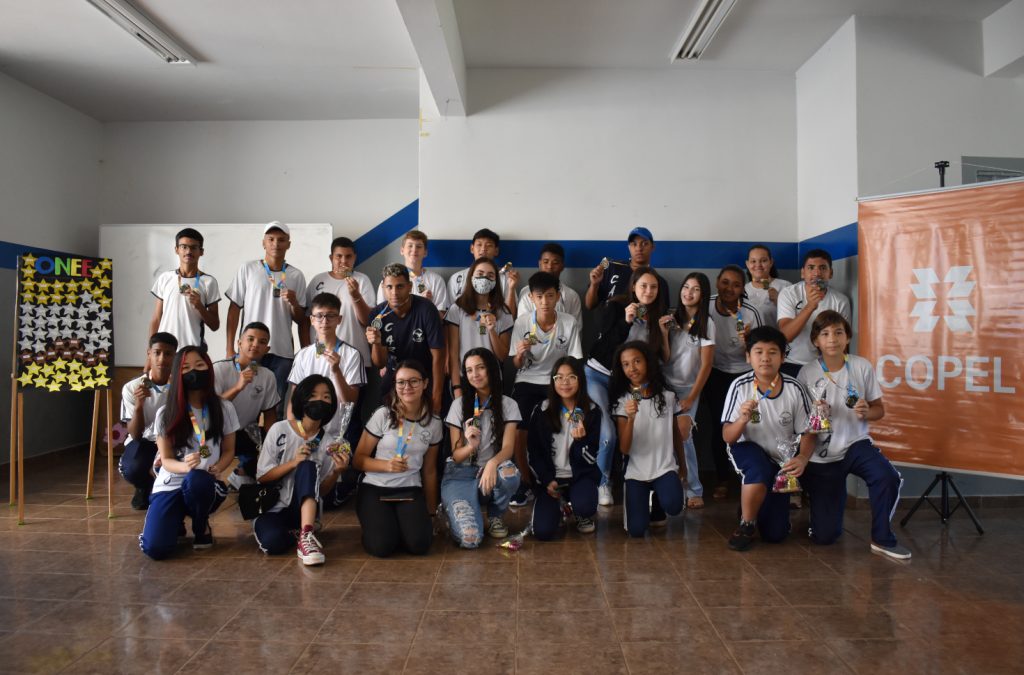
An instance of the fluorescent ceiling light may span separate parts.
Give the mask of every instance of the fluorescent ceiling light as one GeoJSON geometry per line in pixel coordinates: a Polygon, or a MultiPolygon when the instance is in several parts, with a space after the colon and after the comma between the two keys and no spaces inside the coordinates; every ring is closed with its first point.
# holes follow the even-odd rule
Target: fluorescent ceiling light
{"type": "Polygon", "coordinates": [[[694,60],[699,59],[738,0],[701,0],[699,5],[691,18],[687,27],[678,41],[674,59],[685,60],[694,60]]]}
{"type": "Polygon", "coordinates": [[[155,53],[168,64],[177,65],[195,65],[196,59],[142,13],[126,0],[86,0],[92,5],[155,53]]]}

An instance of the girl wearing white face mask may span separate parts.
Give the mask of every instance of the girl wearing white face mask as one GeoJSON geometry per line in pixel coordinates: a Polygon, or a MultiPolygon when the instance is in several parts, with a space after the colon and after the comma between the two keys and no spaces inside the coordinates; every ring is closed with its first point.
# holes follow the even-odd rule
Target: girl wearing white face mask
{"type": "Polygon", "coordinates": [[[500,362],[508,356],[514,319],[504,303],[497,265],[489,258],[484,257],[476,260],[467,271],[470,283],[465,286],[461,295],[449,309],[445,317],[447,344],[453,395],[458,397],[461,393],[460,369],[464,355],[472,348],[484,348],[495,354],[500,362]]]}

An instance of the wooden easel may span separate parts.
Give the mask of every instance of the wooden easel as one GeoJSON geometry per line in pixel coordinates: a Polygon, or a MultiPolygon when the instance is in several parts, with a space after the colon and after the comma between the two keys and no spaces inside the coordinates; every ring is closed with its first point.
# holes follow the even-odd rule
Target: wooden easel
{"type": "MultiPolygon", "coordinates": [[[[24,394],[17,390],[17,382],[12,378],[12,395],[10,465],[10,506],[18,505],[18,525],[25,524],[24,455],[25,430],[24,425],[24,394]]],[[[113,497],[114,477],[112,426],[112,391],[109,387],[104,390],[95,390],[90,443],[90,449],[85,500],[92,500],[97,440],[99,425],[101,397],[105,399],[106,408],[107,470],[108,505],[108,518],[115,518],[113,497]]]]}

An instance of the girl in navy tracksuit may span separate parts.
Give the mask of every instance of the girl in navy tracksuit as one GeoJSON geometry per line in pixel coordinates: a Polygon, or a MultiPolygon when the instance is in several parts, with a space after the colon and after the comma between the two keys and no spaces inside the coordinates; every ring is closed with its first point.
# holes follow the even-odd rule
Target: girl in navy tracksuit
{"type": "Polygon", "coordinates": [[[530,422],[527,447],[530,469],[536,479],[533,488],[536,496],[532,522],[534,534],[540,541],[554,539],[562,518],[561,500],[565,499],[572,507],[578,531],[585,534],[594,533],[595,525],[592,518],[598,507],[598,487],[602,475],[596,463],[600,434],[602,411],[587,395],[583,361],[570,357],[561,357],[553,365],[547,400],[535,408],[530,422]]]}
{"type": "Polygon", "coordinates": [[[215,392],[212,364],[206,353],[196,346],[188,346],[179,351],[174,359],[166,405],[157,412],[155,429],[160,462],[140,540],[141,551],[153,559],[163,559],[174,553],[179,535],[184,533],[184,517],[189,516],[192,523],[194,550],[209,549],[214,542],[208,518],[226,498],[227,485],[216,478],[234,461],[234,443],[239,424],[233,405],[221,399],[215,392]]]}

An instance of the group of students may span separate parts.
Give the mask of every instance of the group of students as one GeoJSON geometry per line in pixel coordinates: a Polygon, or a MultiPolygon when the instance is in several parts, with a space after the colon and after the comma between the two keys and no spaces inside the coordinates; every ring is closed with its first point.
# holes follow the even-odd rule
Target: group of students
{"type": "Polygon", "coordinates": [[[566,256],[558,243],[543,246],[537,270],[518,293],[519,273],[509,264],[499,267],[500,237],[486,228],[473,235],[471,266],[445,280],[424,266],[428,237],[415,229],[401,239],[402,262],[386,265],[377,288],[356,266],[353,241],[338,237],[330,247],[331,269],[310,280],[284,260],[291,239],[287,225],[272,221],[263,230],[264,257],[242,265],[228,289],[227,359],[213,364],[205,352],[204,331],[219,327],[217,281],[197,267],[204,248],[201,233],[188,227],[175,236],[179,267],[158,277],[145,374],[124,386],[121,413],[129,428],[120,471],[137,488],[132,507],[147,510],[140,548],[153,559],[172,555],[190,517],[195,549],[214,544],[208,519],[229,491],[254,483],[277,488],[278,502],[253,520],[256,543],[268,555],[294,550],[306,565],[325,562],[316,533],[321,509],[335,507],[354,491],[364,547],[371,555],[425,554],[432,544],[438,508],[454,542],[467,549],[510,534],[503,517],[509,506],[534,502],[530,530],[538,540],[553,539],[570,520],[582,534],[594,532],[597,507],[614,504],[611,476],[615,447],[624,462],[624,529],[635,538],[684,510],[704,507],[693,435],[698,408],[709,405],[715,421],[711,447],[717,475],[714,497],[725,498],[732,474],[740,477],[741,518],[728,546],[745,551],[756,539],[781,542],[790,532],[789,495],[772,490],[781,477],[799,478],[810,500],[811,540],[827,545],[841,535],[848,473],[867,481],[872,510],[872,551],[895,558],[909,558],[888,524],[899,495],[900,476],[869,438],[867,424],[885,414],[872,364],[850,353],[850,299],[830,286],[832,258],[820,248],[804,254],[799,284],[780,280],[767,246],[751,247],[745,270],[732,264],[718,271],[715,295],[705,273],[689,273],[673,299],[666,281],[649,265],[655,239],[647,228],[634,228],[627,237],[629,260],[604,259],[592,269],[584,298],[560,281],[566,256]],[[598,313],[597,337],[585,354],[581,339],[583,306],[598,313]],[[379,374],[382,405],[363,417],[364,386],[379,374]],[[298,324],[301,349],[293,353],[292,324],[298,324]],[[515,374],[509,387],[501,374],[508,361],[515,374]]]}

